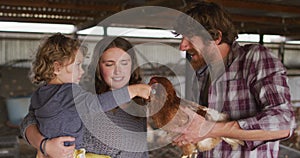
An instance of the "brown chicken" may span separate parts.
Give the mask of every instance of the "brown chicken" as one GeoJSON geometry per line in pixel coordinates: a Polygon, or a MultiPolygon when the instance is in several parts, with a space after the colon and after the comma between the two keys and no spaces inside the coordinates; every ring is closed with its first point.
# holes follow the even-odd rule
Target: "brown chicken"
{"type": "MultiPolygon", "coordinates": [[[[173,138],[179,135],[180,133],[173,132],[175,128],[181,127],[185,125],[189,122],[189,117],[184,111],[180,110],[179,106],[185,106],[196,112],[198,114],[204,117],[208,120],[213,121],[225,121],[229,119],[227,114],[220,113],[217,111],[200,105],[196,103],[179,98],[176,94],[176,92],[171,82],[165,77],[160,77],[156,76],[151,78],[149,84],[151,86],[152,90],[149,103],[148,102],[149,114],[153,122],[154,126],[163,130],[167,132],[169,137],[173,138]]],[[[196,152],[196,148],[201,151],[205,151],[213,149],[217,145],[223,140],[231,145],[233,149],[237,149],[238,145],[244,145],[244,142],[239,140],[227,138],[207,138],[195,144],[187,144],[181,147],[182,152],[184,157],[190,157],[196,152]]]]}

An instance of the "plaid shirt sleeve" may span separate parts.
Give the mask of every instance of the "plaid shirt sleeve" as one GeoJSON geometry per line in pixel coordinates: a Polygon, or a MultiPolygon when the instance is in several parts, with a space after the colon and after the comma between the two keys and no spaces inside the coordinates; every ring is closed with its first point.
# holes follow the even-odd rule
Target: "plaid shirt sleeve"
{"type": "MultiPolygon", "coordinates": [[[[275,130],[282,130],[291,129],[291,134],[295,126],[295,119],[290,99],[290,95],[289,88],[287,82],[286,70],[280,61],[276,58],[274,58],[268,51],[270,50],[258,45],[251,48],[247,54],[245,59],[246,59],[244,64],[248,67],[247,71],[244,71],[244,74],[247,73],[250,93],[252,94],[255,101],[257,110],[257,114],[253,116],[237,120],[241,128],[247,130],[257,130],[257,129],[274,131],[275,130]]],[[[247,146],[253,149],[259,145],[264,142],[254,141],[246,141],[247,146]]]]}

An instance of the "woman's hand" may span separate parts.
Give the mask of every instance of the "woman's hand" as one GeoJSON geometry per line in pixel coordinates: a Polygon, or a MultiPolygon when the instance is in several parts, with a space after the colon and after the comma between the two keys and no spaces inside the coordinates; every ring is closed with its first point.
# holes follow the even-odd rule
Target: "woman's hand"
{"type": "Polygon", "coordinates": [[[75,138],[67,136],[63,137],[59,137],[50,139],[46,142],[45,152],[47,153],[48,157],[53,158],[59,158],[57,157],[64,158],[73,158],[73,154],[75,149],[75,144],[74,144],[70,146],[64,146],[64,142],[71,142],[75,141],[75,138]]]}
{"type": "Polygon", "coordinates": [[[40,150],[37,150],[37,158],[46,158],[48,157],[44,156],[40,150]]]}
{"type": "Polygon", "coordinates": [[[129,94],[131,99],[132,98],[133,98],[137,96],[141,97],[145,99],[149,99],[151,90],[151,87],[149,85],[145,84],[135,84],[133,85],[129,85],[128,88],[129,94]]]}

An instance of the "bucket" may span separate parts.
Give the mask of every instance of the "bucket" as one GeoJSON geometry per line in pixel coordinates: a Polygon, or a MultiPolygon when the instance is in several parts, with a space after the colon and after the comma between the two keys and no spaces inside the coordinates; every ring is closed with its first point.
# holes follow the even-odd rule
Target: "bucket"
{"type": "Polygon", "coordinates": [[[17,98],[10,98],[6,99],[6,105],[8,113],[8,117],[9,121],[12,125],[19,126],[24,117],[27,115],[30,103],[30,97],[19,97],[17,98]]]}

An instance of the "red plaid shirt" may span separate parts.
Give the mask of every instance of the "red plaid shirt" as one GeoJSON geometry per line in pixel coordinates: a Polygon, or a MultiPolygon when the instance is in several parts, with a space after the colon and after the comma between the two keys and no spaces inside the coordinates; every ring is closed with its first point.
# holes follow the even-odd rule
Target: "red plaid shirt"
{"type": "MultiPolygon", "coordinates": [[[[259,129],[264,130],[272,130],[295,129],[295,119],[290,99],[290,94],[287,82],[286,70],[281,62],[271,54],[269,50],[260,45],[251,45],[239,46],[236,42],[231,46],[231,51],[225,61],[225,72],[215,81],[210,85],[208,93],[208,103],[209,107],[225,113],[229,114],[231,120],[236,120],[242,129],[249,130],[255,130],[259,129]]],[[[279,140],[263,142],[261,141],[245,141],[245,145],[240,147],[236,150],[232,150],[230,145],[224,142],[218,145],[217,147],[210,151],[203,153],[203,157],[242,158],[250,158],[257,157],[261,158],[268,157],[278,157],[279,145],[279,140]]],[[[200,89],[200,99],[199,104],[204,103],[202,94],[203,95],[209,72],[209,68],[205,68],[197,72],[197,76],[200,89]]]]}

